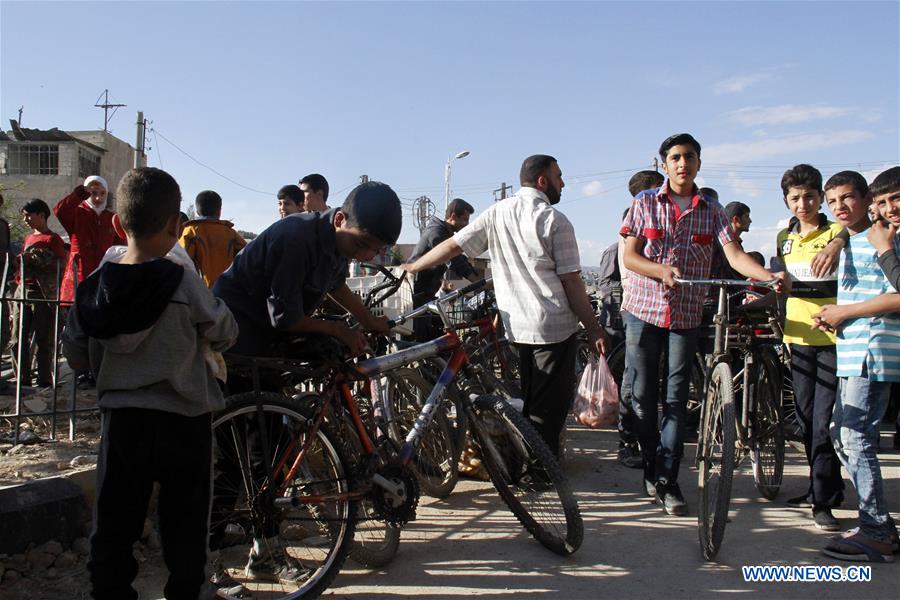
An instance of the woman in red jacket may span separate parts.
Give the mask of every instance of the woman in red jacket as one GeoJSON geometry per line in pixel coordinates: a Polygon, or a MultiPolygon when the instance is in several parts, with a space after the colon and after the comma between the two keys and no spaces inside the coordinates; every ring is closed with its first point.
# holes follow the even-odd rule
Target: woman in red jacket
{"type": "Polygon", "coordinates": [[[108,194],[108,186],[106,180],[99,176],[90,176],[70,194],[61,200],[54,209],[54,213],[69,235],[71,248],[61,287],[60,300],[67,305],[73,303],[76,286],[73,275],[77,266],[78,283],[82,281],[98,267],[103,256],[110,246],[125,244],[125,240],[116,234],[112,224],[113,212],[107,208],[108,194]]]}

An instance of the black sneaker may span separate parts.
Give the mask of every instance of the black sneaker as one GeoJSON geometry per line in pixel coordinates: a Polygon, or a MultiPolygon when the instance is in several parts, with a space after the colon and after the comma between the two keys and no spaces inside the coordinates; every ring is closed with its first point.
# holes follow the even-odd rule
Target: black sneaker
{"type": "Polygon", "coordinates": [[[812,504],[808,495],[809,494],[803,494],[803,495],[793,498],[787,500],[786,502],[787,506],[797,508],[811,508],[812,504]]]}
{"type": "Polygon", "coordinates": [[[659,482],[656,486],[658,500],[667,514],[675,516],[683,516],[687,514],[687,506],[680,489],[677,483],[669,483],[659,482]]]}
{"type": "Polygon", "coordinates": [[[840,530],[840,523],[833,515],[831,509],[827,507],[813,508],[813,516],[816,527],[821,530],[831,532],[840,530]]]}
{"type": "Polygon", "coordinates": [[[643,458],[638,448],[632,445],[624,445],[618,449],[617,461],[626,467],[636,469],[643,468],[644,464],[643,458]]]}
{"type": "Polygon", "coordinates": [[[297,560],[289,556],[277,541],[260,543],[258,540],[251,551],[249,560],[245,570],[246,576],[258,579],[300,585],[312,574],[312,570],[305,567],[297,560]]]}

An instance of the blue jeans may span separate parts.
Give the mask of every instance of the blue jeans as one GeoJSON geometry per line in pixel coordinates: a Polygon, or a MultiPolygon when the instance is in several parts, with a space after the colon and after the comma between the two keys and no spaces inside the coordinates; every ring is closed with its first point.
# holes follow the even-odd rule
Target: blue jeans
{"type": "Polygon", "coordinates": [[[682,456],[691,369],[698,338],[698,329],[671,330],[651,325],[623,310],[622,314],[626,324],[626,363],[629,367],[624,375],[629,378],[633,407],[638,423],[638,435],[645,464],[644,478],[652,482],[676,483],[682,456]],[[657,407],[660,398],[659,373],[660,354],[667,347],[668,371],[662,423],[658,428],[657,407]]]}
{"type": "Polygon", "coordinates": [[[885,410],[890,394],[891,382],[878,382],[867,380],[865,369],[862,377],[843,377],[840,381],[840,392],[835,402],[831,426],[831,436],[838,456],[848,471],[859,498],[859,527],[862,535],[888,543],[895,528],[886,505],[879,461],[876,452],[879,434],[879,422],[885,410]]]}

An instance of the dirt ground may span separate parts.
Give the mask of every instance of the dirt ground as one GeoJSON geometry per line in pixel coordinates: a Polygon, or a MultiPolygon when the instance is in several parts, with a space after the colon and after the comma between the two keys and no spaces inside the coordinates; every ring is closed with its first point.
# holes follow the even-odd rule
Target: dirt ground
{"type": "MultiPolygon", "coordinates": [[[[20,442],[17,446],[12,443],[12,435],[15,421],[13,417],[0,418],[0,487],[19,484],[35,479],[55,476],[90,467],[95,464],[99,438],[99,415],[96,411],[76,413],[74,441],[69,439],[69,418],[67,414],[57,415],[55,437],[52,416],[29,416],[34,412],[44,412],[52,409],[52,389],[23,388],[20,429],[20,442]],[[40,441],[32,443],[35,435],[40,441]]],[[[11,414],[15,412],[16,403],[14,386],[10,386],[4,394],[0,394],[0,414],[11,414]]],[[[96,408],[96,392],[92,390],[78,390],[76,401],[77,408],[96,408]]],[[[63,380],[57,395],[57,410],[67,410],[71,401],[71,384],[63,380]]]]}
{"type": "MultiPolygon", "coordinates": [[[[742,580],[741,565],[850,566],[820,553],[828,535],[814,528],[809,510],[789,508],[783,502],[807,487],[804,455],[788,447],[783,487],[776,501],[762,500],[756,490],[746,461],[736,473],[728,528],[716,563],[702,560],[697,540],[695,446],[687,444],[680,481],[691,511],[687,517],[669,517],[641,494],[640,471],[624,468],[615,461],[616,433],[608,430],[593,431],[575,426],[569,435],[569,456],[565,467],[577,496],[585,524],[585,542],[576,554],[566,559],[550,553],[524,533],[489,483],[465,479],[447,500],[422,499],[417,520],[405,527],[398,556],[383,570],[363,570],[349,561],[331,589],[322,597],[340,599],[435,598],[461,600],[474,596],[485,598],[706,598],[739,595],[743,598],[896,599],[900,580],[900,563],[873,565],[870,583],[752,583],[742,580]]],[[[0,585],[0,598],[12,600],[61,600],[89,598],[83,558],[73,569],[48,576],[34,576],[13,586],[0,585]]],[[[136,586],[143,600],[160,599],[166,575],[158,550],[144,544],[139,551],[142,568],[136,586]]],[[[891,438],[885,429],[880,456],[886,495],[895,519],[900,518],[900,453],[890,450],[891,438]]],[[[845,474],[847,501],[835,514],[845,529],[856,525],[856,496],[845,474]]]]}

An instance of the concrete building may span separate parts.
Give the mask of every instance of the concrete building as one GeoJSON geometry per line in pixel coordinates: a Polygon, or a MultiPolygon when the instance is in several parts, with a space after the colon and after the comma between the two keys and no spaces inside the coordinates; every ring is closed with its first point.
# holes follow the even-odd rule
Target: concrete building
{"type": "MultiPolygon", "coordinates": [[[[131,145],[106,131],[64,131],[54,128],[47,130],[21,128],[15,120],[10,120],[11,130],[7,132],[0,131],[0,185],[7,207],[6,214],[14,218],[18,215],[20,207],[33,198],[43,199],[52,208],[88,176],[99,175],[105,178],[110,185],[109,206],[115,208],[114,190],[121,178],[134,164],[136,151],[131,145]]],[[[65,235],[58,221],[51,217],[49,224],[55,232],[65,235]]],[[[146,165],[146,158],[142,156],[139,164],[146,165]]]]}

